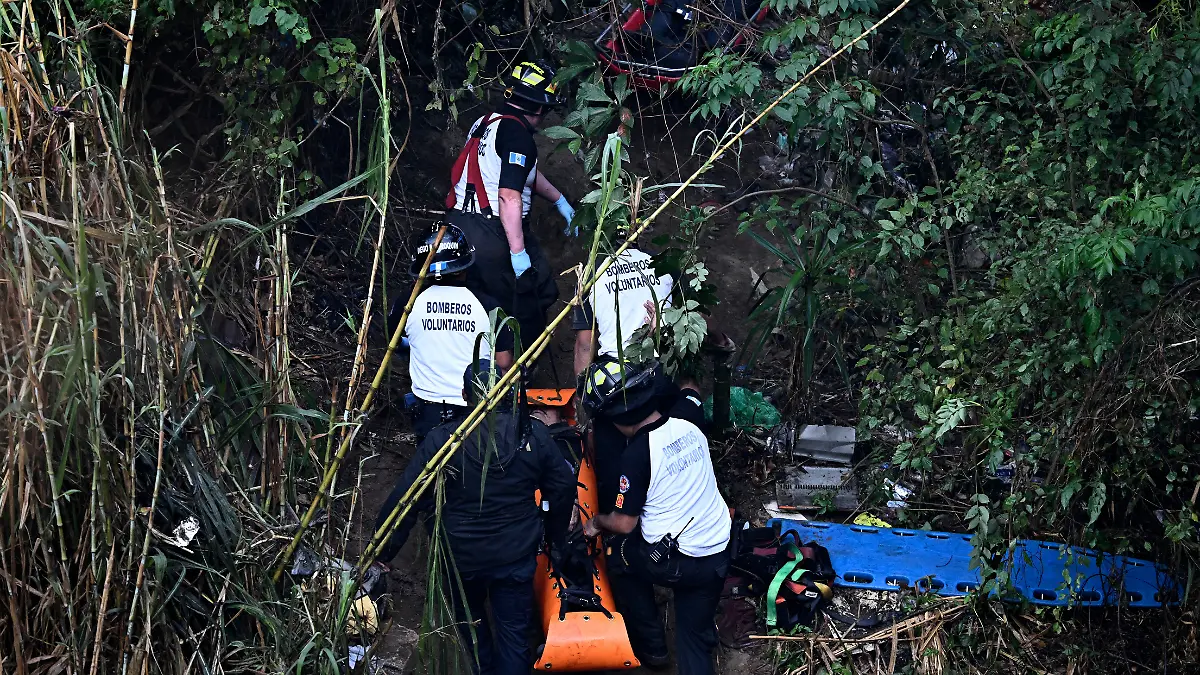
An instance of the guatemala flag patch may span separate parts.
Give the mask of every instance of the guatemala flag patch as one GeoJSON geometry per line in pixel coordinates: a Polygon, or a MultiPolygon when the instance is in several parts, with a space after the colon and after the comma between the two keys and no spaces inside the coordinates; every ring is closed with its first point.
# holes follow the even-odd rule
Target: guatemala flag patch
{"type": "Polygon", "coordinates": [[[526,156],[520,153],[510,152],[508,159],[508,163],[513,164],[519,165],[523,167],[526,166],[526,156]]]}

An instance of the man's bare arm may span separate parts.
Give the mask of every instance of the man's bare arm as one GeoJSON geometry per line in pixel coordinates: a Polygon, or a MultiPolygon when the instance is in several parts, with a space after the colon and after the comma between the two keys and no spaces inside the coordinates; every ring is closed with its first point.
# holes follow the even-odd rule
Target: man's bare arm
{"type": "Polygon", "coordinates": [[[546,179],[540,170],[536,170],[534,189],[535,193],[551,202],[555,202],[562,197],[562,193],[546,179]]]}
{"type": "Polygon", "coordinates": [[[640,518],[616,512],[607,514],[598,514],[586,523],[584,529],[584,534],[588,536],[594,536],[600,532],[619,534],[630,534],[636,527],[640,518]]]}
{"type": "Polygon", "coordinates": [[[585,330],[580,330],[576,332],[576,339],[574,347],[574,362],[575,372],[577,377],[585,371],[590,366],[594,359],[596,348],[594,340],[594,331],[590,329],[585,330]]]}
{"type": "Polygon", "coordinates": [[[519,253],[525,250],[525,246],[522,222],[522,201],[521,192],[507,188],[498,188],[498,194],[500,202],[499,207],[500,220],[508,242],[510,253],[519,253]]]}

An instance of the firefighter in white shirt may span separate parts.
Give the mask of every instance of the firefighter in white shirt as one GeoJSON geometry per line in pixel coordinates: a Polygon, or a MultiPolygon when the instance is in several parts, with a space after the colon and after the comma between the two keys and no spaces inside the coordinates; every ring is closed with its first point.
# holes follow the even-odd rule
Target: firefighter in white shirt
{"type": "Polygon", "coordinates": [[[467,287],[490,293],[520,326],[522,339],[529,343],[544,329],[546,312],[559,296],[552,270],[526,222],[534,193],[553,202],[570,229],[575,210],[564,195],[537,168],[538,153],[533,136],[547,113],[562,102],[557,93],[554,70],[545,63],[522,62],[513,69],[501,108],[482,117],[473,124],[466,144],[451,172],[451,187],[446,199],[450,222],[461,228],[476,247],[477,263],[467,276],[467,287]]]}
{"type": "Polygon", "coordinates": [[[645,665],[666,666],[668,653],[664,628],[656,612],[653,585],[673,588],[677,668],[680,673],[699,675],[714,672],[712,659],[717,640],[714,618],[729,563],[728,548],[732,524],[729,510],[718,489],[707,440],[699,425],[704,422],[697,392],[685,388],[672,409],[665,415],[658,410],[654,365],[636,366],[610,361],[591,365],[585,376],[582,402],[589,415],[612,422],[630,441],[622,456],[622,470],[612,512],[595,515],[585,526],[584,535],[606,534],[608,569],[617,604],[626,621],[634,652],[645,665]]]}
{"type": "MultiPolygon", "coordinates": [[[[574,355],[575,372],[578,377],[595,359],[596,355],[617,359],[630,342],[634,332],[670,306],[670,296],[673,286],[672,276],[666,274],[659,276],[655,271],[651,255],[632,246],[619,256],[572,314],[572,327],[576,332],[574,355]]],[[[625,238],[626,231],[622,228],[617,232],[619,242],[625,238]]]]}
{"type": "MultiPolygon", "coordinates": [[[[409,371],[414,396],[413,425],[419,441],[432,429],[466,411],[467,405],[462,396],[462,372],[476,359],[492,360],[503,371],[512,365],[513,338],[509,330],[500,330],[493,339],[489,314],[499,304],[488,295],[470,290],[465,286],[466,273],[475,262],[475,253],[470,241],[458,227],[447,225],[447,229],[429,265],[426,278],[432,282],[416,299],[405,329],[410,352],[409,371]]],[[[440,223],[416,245],[410,273],[416,277],[436,237],[440,223]]]]}

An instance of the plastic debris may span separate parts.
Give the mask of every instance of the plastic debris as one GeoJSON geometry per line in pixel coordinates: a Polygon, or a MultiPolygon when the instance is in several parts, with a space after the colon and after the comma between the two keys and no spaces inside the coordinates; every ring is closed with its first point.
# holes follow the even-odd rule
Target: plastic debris
{"type": "Polygon", "coordinates": [[[361,660],[362,661],[366,656],[366,647],[359,645],[350,645],[348,649],[348,667],[353,670],[361,660]]]}
{"type": "Polygon", "coordinates": [[[853,455],[856,439],[856,430],[852,427],[787,423],[776,427],[768,442],[768,449],[774,454],[784,456],[796,456],[807,457],[827,463],[849,466],[853,455]]]}
{"type": "Polygon", "coordinates": [[[315,574],[322,565],[321,557],[314,551],[307,547],[301,546],[296,552],[291,570],[293,576],[307,577],[315,574]]]}
{"type": "MultiPolygon", "coordinates": [[[[739,430],[751,432],[760,432],[772,429],[780,423],[780,415],[777,409],[759,392],[753,392],[741,387],[732,387],[730,391],[730,405],[731,421],[739,430]]],[[[707,418],[711,420],[713,416],[713,400],[711,396],[705,400],[704,409],[707,418]]]]}
{"type": "Polygon", "coordinates": [[[194,539],[198,533],[200,528],[199,521],[194,517],[188,517],[174,529],[172,536],[165,539],[165,543],[186,549],[194,539]]]}
{"type": "Polygon", "coordinates": [[[805,516],[796,512],[792,508],[780,507],[776,500],[771,501],[763,504],[763,508],[769,518],[789,518],[799,520],[808,520],[805,516]]]}
{"type": "Polygon", "coordinates": [[[913,495],[913,490],[901,484],[894,482],[889,479],[884,481],[886,487],[891,490],[894,498],[886,503],[887,508],[892,509],[900,509],[908,507],[907,500],[913,495]]]}
{"type": "Polygon", "coordinates": [[[885,521],[869,513],[861,513],[853,521],[854,524],[870,527],[874,527],[891,528],[892,526],[885,521]]]}

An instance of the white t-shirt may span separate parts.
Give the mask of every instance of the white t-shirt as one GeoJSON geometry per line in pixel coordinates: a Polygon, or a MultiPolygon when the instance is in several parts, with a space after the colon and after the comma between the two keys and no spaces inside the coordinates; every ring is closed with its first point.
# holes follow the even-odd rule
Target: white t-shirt
{"type": "Polygon", "coordinates": [[[658,276],[651,263],[651,257],[648,253],[632,248],[622,253],[593,287],[585,305],[577,315],[574,324],[576,330],[592,329],[597,331],[598,354],[618,357],[618,345],[622,348],[628,345],[634,332],[646,323],[648,317],[645,303],[650,300],[657,305],[659,314],[670,305],[669,296],[674,282],[669,275],[658,276]]]}
{"type": "Polygon", "coordinates": [[[413,393],[423,401],[466,406],[462,393],[464,372],[472,359],[477,336],[483,333],[484,337],[480,340],[479,357],[491,360],[493,349],[486,336],[490,328],[488,313],[480,299],[465,287],[435,285],[427,288],[418,295],[405,328],[410,344],[409,370],[413,393]]]}
{"type": "Polygon", "coordinates": [[[673,417],[664,417],[662,421],[651,424],[649,433],[637,435],[623,453],[622,464],[623,468],[616,505],[617,511],[630,515],[640,515],[641,532],[646,543],[653,544],[668,534],[677,538],[680,551],[688,556],[699,557],[720,553],[728,547],[732,522],[727,505],[719,492],[707,440],[702,431],[690,421],[673,417]]]}
{"type": "MultiPolygon", "coordinates": [[[[531,207],[533,185],[536,179],[537,150],[532,133],[518,121],[503,118],[493,113],[494,119],[484,131],[478,146],[478,159],[481,178],[487,195],[492,215],[499,215],[499,187],[521,190],[522,200],[522,216],[527,215],[531,207]]],[[[455,208],[470,212],[479,212],[478,204],[467,204],[466,186],[470,176],[466,166],[454,187],[456,201],[455,208]]],[[[479,126],[487,116],[479,118],[472,126],[467,138],[475,133],[479,126]]]]}

